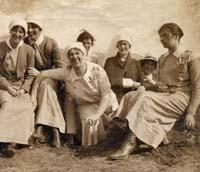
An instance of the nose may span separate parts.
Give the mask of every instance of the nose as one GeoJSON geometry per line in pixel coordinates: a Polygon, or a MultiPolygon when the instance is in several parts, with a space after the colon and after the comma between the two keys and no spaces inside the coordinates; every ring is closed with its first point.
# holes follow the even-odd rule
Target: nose
{"type": "Polygon", "coordinates": [[[33,30],[33,28],[32,27],[28,27],[28,32],[32,32],[33,30]]]}
{"type": "Polygon", "coordinates": [[[160,40],[161,42],[165,39],[164,38],[163,36],[160,36],[160,40]]]}
{"type": "Polygon", "coordinates": [[[20,36],[20,32],[17,31],[15,34],[18,38],[20,36]]]}

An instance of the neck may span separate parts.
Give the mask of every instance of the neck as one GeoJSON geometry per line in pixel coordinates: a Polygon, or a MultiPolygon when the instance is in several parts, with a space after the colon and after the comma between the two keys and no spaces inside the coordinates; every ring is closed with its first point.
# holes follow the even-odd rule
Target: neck
{"type": "Polygon", "coordinates": [[[86,67],[87,69],[86,63],[83,63],[82,65],[75,67],[73,67],[75,72],[77,75],[77,76],[81,76],[84,75],[85,71],[86,73],[86,67]]]}
{"type": "Polygon", "coordinates": [[[15,43],[10,39],[9,41],[11,46],[12,46],[13,49],[18,48],[16,47],[20,44],[19,43],[15,43]]]}
{"type": "Polygon", "coordinates": [[[168,48],[169,54],[173,54],[179,47],[179,46],[178,42],[174,47],[170,48],[168,48]]]}
{"type": "Polygon", "coordinates": [[[120,58],[122,62],[123,60],[123,62],[127,59],[128,55],[129,54],[120,54],[120,58]]]}

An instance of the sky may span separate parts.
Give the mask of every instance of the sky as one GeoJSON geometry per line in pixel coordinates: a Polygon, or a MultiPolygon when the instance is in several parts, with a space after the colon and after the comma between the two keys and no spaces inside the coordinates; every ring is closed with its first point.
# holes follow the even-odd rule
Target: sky
{"type": "Polygon", "coordinates": [[[44,28],[43,30],[44,34],[56,39],[61,49],[64,48],[70,43],[75,41],[81,29],[86,29],[96,37],[95,50],[103,53],[107,52],[111,39],[120,29],[125,27],[130,29],[134,40],[133,51],[141,55],[149,53],[157,57],[162,53],[166,52],[166,51],[159,42],[159,38],[157,31],[162,24],[168,22],[175,22],[184,30],[184,36],[181,40],[181,43],[184,48],[197,52],[200,50],[200,0],[124,0],[122,1],[110,0],[43,0],[0,0],[0,35],[4,35],[8,33],[8,26],[11,19],[15,17],[24,17],[29,14],[38,16],[42,18],[44,22],[44,28]]]}

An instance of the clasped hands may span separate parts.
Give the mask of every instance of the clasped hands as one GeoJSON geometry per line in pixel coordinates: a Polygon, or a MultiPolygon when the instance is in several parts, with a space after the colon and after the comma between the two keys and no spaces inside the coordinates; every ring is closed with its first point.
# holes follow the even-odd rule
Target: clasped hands
{"type": "Polygon", "coordinates": [[[7,90],[9,94],[13,96],[14,97],[16,97],[17,96],[25,93],[25,90],[23,89],[16,89],[16,88],[12,86],[8,86],[7,90]]]}

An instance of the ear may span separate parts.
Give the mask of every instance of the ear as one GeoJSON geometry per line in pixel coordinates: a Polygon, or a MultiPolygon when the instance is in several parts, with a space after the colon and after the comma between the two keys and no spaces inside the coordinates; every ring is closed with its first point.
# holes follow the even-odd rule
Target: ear
{"type": "Polygon", "coordinates": [[[180,36],[178,35],[176,35],[176,40],[180,41],[178,40],[180,40],[180,36]]]}

